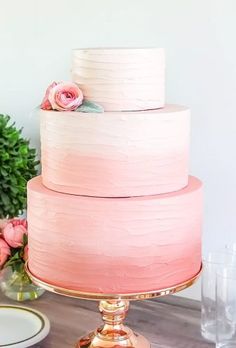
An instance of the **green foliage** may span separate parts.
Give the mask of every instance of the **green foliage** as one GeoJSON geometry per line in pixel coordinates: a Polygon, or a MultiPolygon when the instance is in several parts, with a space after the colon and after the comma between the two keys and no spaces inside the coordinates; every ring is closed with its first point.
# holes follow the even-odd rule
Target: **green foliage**
{"type": "Polygon", "coordinates": [[[37,174],[37,166],[40,162],[36,160],[36,150],[29,147],[29,141],[21,136],[22,130],[17,129],[14,124],[9,124],[10,116],[0,114],[0,218],[10,218],[18,216],[26,207],[26,185],[28,180],[29,180],[37,174]]]}

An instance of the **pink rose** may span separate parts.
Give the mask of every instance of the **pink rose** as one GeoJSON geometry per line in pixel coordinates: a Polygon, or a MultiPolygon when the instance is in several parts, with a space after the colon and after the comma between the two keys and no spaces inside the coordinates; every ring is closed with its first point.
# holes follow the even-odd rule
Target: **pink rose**
{"type": "Polygon", "coordinates": [[[41,108],[45,110],[71,111],[75,110],[82,104],[83,100],[83,94],[79,87],[75,83],[69,82],[62,82],[58,83],[54,82],[48,87],[45,96],[41,105],[41,108]]]}
{"type": "Polygon", "coordinates": [[[52,88],[56,86],[59,83],[53,82],[47,89],[43,100],[41,104],[41,108],[45,110],[52,110],[52,108],[51,104],[48,99],[49,95],[50,92],[52,88]]]}
{"type": "Polygon", "coordinates": [[[10,248],[6,242],[1,238],[0,239],[0,267],[4,265],[10,255],[10,248]]]}
{"type": "Polygon", "coordinates": [[[9,220],[9,221],[3,229],[3,235],[5,240],[11,247],[16,248],[21,247],[23,244],[23,238],[24,234],[27,234],[27,221],[24,219],[11,219],[13,220],[9,220]]]}

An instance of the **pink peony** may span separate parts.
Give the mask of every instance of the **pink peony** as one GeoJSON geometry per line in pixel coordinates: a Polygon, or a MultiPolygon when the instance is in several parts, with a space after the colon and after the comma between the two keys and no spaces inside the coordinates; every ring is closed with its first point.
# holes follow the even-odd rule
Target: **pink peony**
{"type": "Polygon", "coordinates": [[[2,233],[3,229],[6,225],[7,223],[7,219],[0,219],[0,235],[2,233]]]}
{"type": "Polygon", "coordinates": [[[27,221],[24,219],[13,219],[9,221],[3,229],[3,235],[5,240],[11,247],[16,248],[21,247],[23,244],[23,235],[26,234],[27,234],[27,221]]]}
{"type": "Polygon", "coordinates": [[[58,83],[54,82],[47,88],[45,96],[41,105],[41,108],[45,110],[71,111],[75,110],[82,104],[83,100],[83,94],[79,87],[75,83],[69,82],[62,82],[58,83]]]}
{"type": "Polygon", "coordinates": [[[0,267],[2,267],[5,263],[10,255],[10,248],[8,244],[1,238],[0,239],[0,267]]]}

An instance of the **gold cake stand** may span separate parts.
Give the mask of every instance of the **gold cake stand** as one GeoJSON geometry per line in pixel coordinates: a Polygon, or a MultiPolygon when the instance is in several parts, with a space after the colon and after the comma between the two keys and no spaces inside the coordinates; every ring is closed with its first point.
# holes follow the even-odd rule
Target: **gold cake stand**
{"type": "Polygon", "coordinates": [[[190,279],[184,282],[165,289],[154,291],[123,294],[114,294],[92,293],[85,292],[59,287],[41,280],[31,273],[28,263],[25,264],[26,271],[32,282],[46,290],[63,296],[81,299],[94,300],[99,300],[99,311],[101,312],[104,325],[100,327],[86,336],[79,339],[75,346],[77,348],[150,348],[150,342],[143,336],[134,332],[123,324],[126,314],[129,308],[129,302],[132,300],[142,300],[160,297],[181,291],[189,287],[195,283],[201,274],[202,266],[197,274],[190,279]]]}

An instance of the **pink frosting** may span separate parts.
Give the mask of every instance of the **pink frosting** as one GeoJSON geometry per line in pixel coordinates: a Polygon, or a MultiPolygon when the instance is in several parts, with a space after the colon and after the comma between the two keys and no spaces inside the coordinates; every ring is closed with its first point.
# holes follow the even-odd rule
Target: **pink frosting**
{"type": "Polygon", "coordinates": [[[41,123],[41,142],[43,183],[49,188],[61,192],[84,195],[107,197],[118,197],[150,195],[176,191],[186,186],[188,181],[190,121],[190,112],[188,108],[175,105],[167,105],[164,109],[141,112],[108,112],[100,114],[65,112],[61,113],[50,111],[40,111],[41,123]]]}
{"type": "Polygon", "coordinates": [[[202,186],[200,181],[194,177],[190,177],[188,186],[178,192],[153,196],[126,198],[96,198],[62,194],[49,190],[42,185],[41,176],[29,181],[28,188],[28,222],[29,244],[29,267],[35,275],[43,280],[60,286],[89,292],[110,293],[125,293],[155,290],[175,285],[189,279],[199,271],[201,260],[202,191],[202,186]]]}

